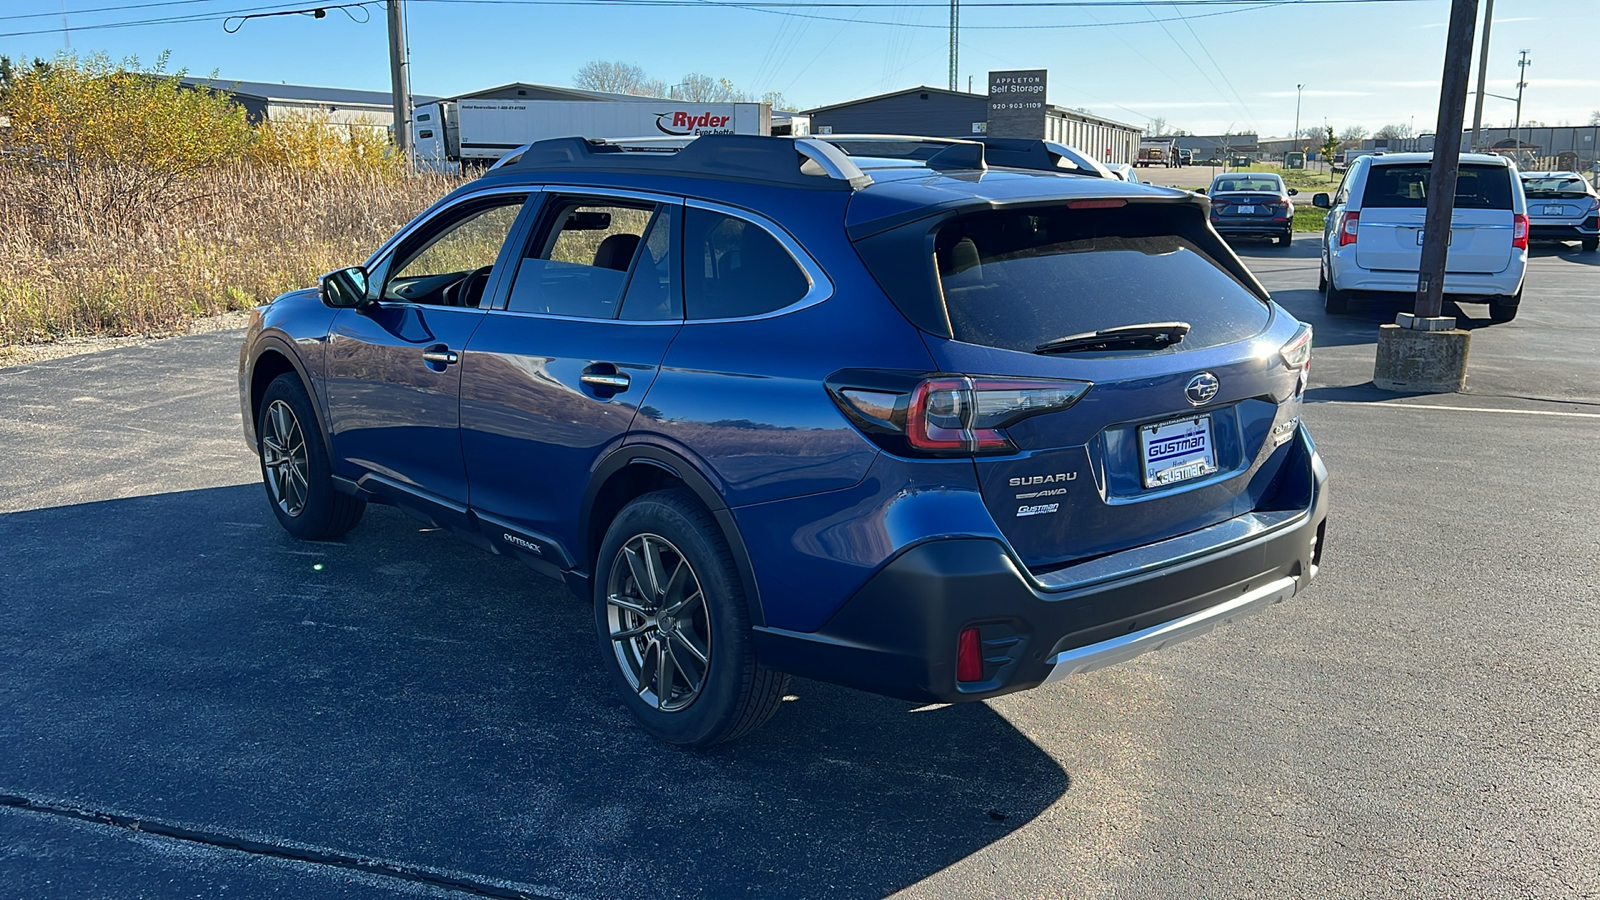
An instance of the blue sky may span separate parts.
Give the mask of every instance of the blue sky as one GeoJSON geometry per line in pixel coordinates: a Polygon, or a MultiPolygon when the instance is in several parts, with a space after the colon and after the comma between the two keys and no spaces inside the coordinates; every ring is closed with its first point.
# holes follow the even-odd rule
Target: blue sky
{"type": "MultiPolygon", "coordinates": [[[[1157,115],[1190,132],[1249,131],[1279,136],[1294,127],[1296,83],[1304,84],[1300,122],[1366,126],[1414,122],[1418,131],[1433,131],[1449,0],[1346,5],[1282,5],[1217,15],[1216,10],[1153,4],[1143,8],[964,9],[960,70],[981,92],[989,69],[1048,68],[1051,102],[1142,125],[1157,115]]],[[[601,58],[635,63],[670,84],[695,71],[729,79],[745,91],[780,91],[803,106],[820,105],[921,84],[946,85],[948,7],[753,11],[707,3],[703,9],[408,1],[414,92],[446,95],[513,81],[568,85],[583,62],[601,58]]],[[[295,15],[251,20],[231,35],[222,28],[222,13],[249,7],[295,8],[293,0],[194,0],[178,5],[85,12],[100,7],[137,7],[153,0],[8,0],[0,5],[0,54],[47,57],[65,48],[151,61],[170,50],[170,68],[237,79],[388,90],[387,44],[382,6],[354,10],[360,24],[335,10],[322,19],[295,15]],[[105,29],[89,26],[166,16],[216,14],[210,21],[105,29]],[[63,6],[70,33],[61,31],[63,6]]],[[[1523,119],[1581,124],[1600,106],[1600,54],[1596,51],[1600,6],[1595,0],[1498,0],[1489,67],[1491,94],[1514,94],[1519,49],[1532,50],[1523,119]]],[[[1514,104],[1490,97],[1484,110],[1487,124],[1510,124],[1514,104]]]]}

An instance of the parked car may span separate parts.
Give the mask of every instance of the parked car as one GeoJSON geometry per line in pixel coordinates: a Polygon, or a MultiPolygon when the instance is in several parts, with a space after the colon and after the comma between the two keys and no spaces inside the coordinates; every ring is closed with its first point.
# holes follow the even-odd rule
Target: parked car
{"type": "Polygon", "coordinates": [[[1120,180],[1131,183],[1142,183],[1138,177],[1134,166],[1127,164],[1109,165],[1110,169],[1120,180]]]}
{"type": "MultiPolygon", "coordinates": [[[[1328,313],[1342,314],[1358,291],[1413,292],[1417,289],[1432,153],[1394,153],[1355,158],[1335,194],[1316,193],[1313,205],[1331,210],[1326,217],[1319,283],[1328,313]]],[[[1502,156],[1462,153],[1443,291],[1454,302],[1487,302],[1492,321],[1505,322],[1515,319],[1521,301],[1530,232],[1525,197],[1513,163],[1502,156]]]]}
{"type": "Polygon", "coordinates": [[[1593,186],[1579,173],[1568,171],[1551,172],[1523,172],[1520,176],[1528,207],[1531,240],[1579,241],[1584,251],[1593,252],[1600,248],[1600,197],[1593,186]]]}
{"type": "Polygon", "coordinates": [[[1279,174],[1260,172],[1241,172],[1215,176],[1209,191],[1212,202],[1210,220],[1214,228],[1225,237],[1255,237],[1275,239],[1280,247],[1292,244],[1294,208],[1291,198],[1299,193],[1296,189],[1286,188],[1279,174]]]}
{"type": "Polygon", "coordinates": [[[256,309],[240,355],[240,394],[247,441],[258,452],[270,510],[292,536],[329,540],[356,526],[368,502],[391,504],[485,549],[519,559],[591,600],[598,655],[622,701],[648,732],[677,745],[707,746],[748,732],[780,707],[790,672],[925,703],[982,700],[1120,661],[1294,595],[1315,577],[1325,547],[1326,471],[1300,419],[1311,349],[1311,329],[1280,308],[1207,223],[1203,201],[1183,191],[1122,182],[1069,162],[1061,146],[1040,141],[866,140],[713,135],[642,152],[574,137],[537,143],[424,211],[365,261],[256,309]]]}
{"type": "Polygon", "coordinates": [[[1193,165],[1194,161],[1194,150],[1191,148],[1180,148],[1178,151],[1179,166],[1193,165]]]}

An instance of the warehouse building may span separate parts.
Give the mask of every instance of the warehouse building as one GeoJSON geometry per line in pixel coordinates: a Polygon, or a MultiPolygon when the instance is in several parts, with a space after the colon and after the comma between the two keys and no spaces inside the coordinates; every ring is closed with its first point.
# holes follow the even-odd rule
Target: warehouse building
{"type": "MultiPolygon", "coordinates": [[[[968,138],[988,132],[990,95],[921,86],[807,110],[812,134],[906,134],[951,138],[968,138]]],[[[1043,138],[1067,144],[1113,164],[1134,162],[1143,129],[1088,113],[1046,104],[1043,109],[1043,138]]]]}
{"type": "MultiPolygon", "coordinates": [[[[394,120],[391,94],[387,92],[205,78],[183,77],[179,83],[186,88],[213,91],[227,95],[245,110],[248,120],[253,124],[295,115],[325,116],[333,124],[391,129],[394,120]]],[[[413,94],[413,104],[432,102],[436,98],[413,94]]]]}

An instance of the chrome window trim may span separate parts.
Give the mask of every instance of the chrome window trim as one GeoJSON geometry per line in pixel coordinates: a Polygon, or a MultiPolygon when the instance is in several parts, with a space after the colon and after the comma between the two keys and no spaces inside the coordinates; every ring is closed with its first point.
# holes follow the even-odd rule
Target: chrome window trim
{"type": "Polygon", "coordinates": [[[384,242],[364,263],[364,267],[370,273],[393,252],[401,242],[439,216],[457,208],[461,204],[485,197],[506,194],[527,194],[524,202],[545,189],[543,185],[519,185],[515,186],[497,186],[480,189],[459,197],[447,205],[437,205],[430,211],[426,211],[384,242]]]}
{"type": "Polygon", "coordinates": [[[833,296],[835,287],[821,267],[788,232],[765,216],[733,206],[689,198],[685,202],[686,207],[699,209],[737,218],[760,227],[776,240],[790,255],[808,279],[810,289],[798,301],[782,308],[751,316],[698,319],[688,317],[686,303],[685,324],[711,324],[754,321],[787,315],[824,302],[833,296]]]}

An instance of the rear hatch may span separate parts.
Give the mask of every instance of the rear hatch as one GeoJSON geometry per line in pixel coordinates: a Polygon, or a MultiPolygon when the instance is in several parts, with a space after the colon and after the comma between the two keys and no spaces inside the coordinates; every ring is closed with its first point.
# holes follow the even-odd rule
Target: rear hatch
{"type": "MultiPolygon", "coordinates": [[[[1309,330],[1273,304],[1206,223],[1200,204],[1144,203],[1116,200],[968,212],[919,227],[932,251],[933,287],[948,320],[924,329],[939,374],[923,384],[929,398],[945,392],[944,412],[966,404],[972,409],[968,447],[987,508],[1023,562],[1037,572],[1183,534],[1257,509],[1289,454],[1309,355],[1309,330]],[[1290,362],[1280,351],[1298,338],[1305,355],[1290,362]],[[1130,332],[1103,334],[1120,326],[1147,326],[1130,332]]],[[[913,280],[890,274],[889,254],[918,244],[887,237],[857,243],[863,257],[913,321],[929,321],[910,292],[913,280]]],[[[961,426],[934,432],[938,404],[926,405],[931,412],[909,416],[911,432],[952,437],[961,426]]]]}
{"type": "Polygon", "coordinates": [[[1212,196],[1213,208],[1218,224],[1224,225],[1259,220],[1270,220],[1287,221],[1293,209],[1286,197],[1274,193],[1250,192],[1216,194],[1212,196]]]}
{"type": "MultiPolygon", "coordinates": [[[[1377,163],[1371,166],[1360,202],[1356,261],[1363,269],[1414,272],[1420,268],[1422,235],[1425,221],[1431,162],[1377,163]]],[[[1446,269],[1449,273],[1497,273],[1506,269],[1512,258],[1514,222],[1512,171],[1509,167],[1477,164],[1462,164],[1458,180],[1446,269]]]]}
{"type": "Polygon", "coordinates": [[[1522,176],[1530,220],[1537,224],[1542,220],[1561,222],[1571,219],[1581,219],[1594,212],[1595,202],[1584,179],[1574,173],[1552,173],[1536,175],[1531,174],[1522,176]]]}

